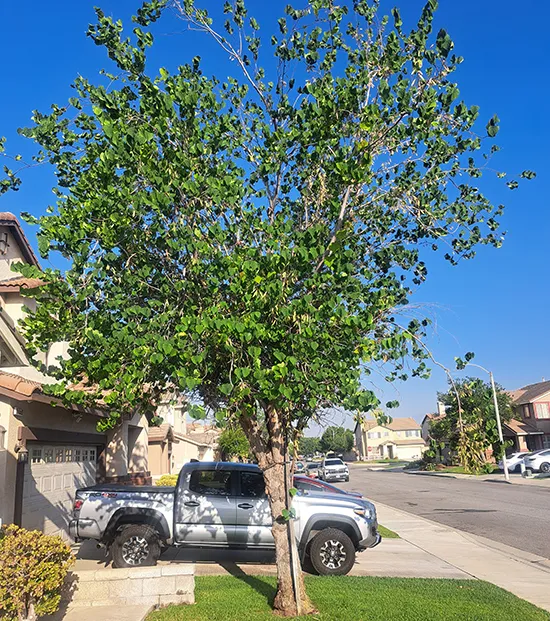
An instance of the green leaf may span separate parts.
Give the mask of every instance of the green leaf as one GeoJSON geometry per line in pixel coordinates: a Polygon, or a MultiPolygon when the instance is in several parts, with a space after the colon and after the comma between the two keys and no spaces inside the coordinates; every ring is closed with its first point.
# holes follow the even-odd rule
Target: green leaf
{"type": "Polygon", "coordinates": [[[221,392],[227,396],[231,393],[233,389],[233,385],[229,383],[226,383],[219,386],[220,393],[221,392]]]}
{"type": "Polygon", "coordinates": [[[521,178],[529,179],[534,179],[536,176],[536,172],[529,170],[524,170],[520,175],[521,178]]]}
{"type": "Polygon", "coordinates": [[[439,54],[445,58],[447,58],[450,52],[454,45],[451,38],[445,30],[441,29],[438,33],[436,40],[436,48],[439,54]]]}
{"type": "Polygon", "coordinates": [[[295,488],[293,487],[289,489],[289,493],[291,497],[294,497],[298,492],[299,491],[295,488]]]}
{"type": "Polygon", "coordinates": [[[494,138],[498,133],[499,129],[498,122],[499,124],[499,119],[497,115],[495,114],[489,121],[486,127],[488,137],[494,138]]]}

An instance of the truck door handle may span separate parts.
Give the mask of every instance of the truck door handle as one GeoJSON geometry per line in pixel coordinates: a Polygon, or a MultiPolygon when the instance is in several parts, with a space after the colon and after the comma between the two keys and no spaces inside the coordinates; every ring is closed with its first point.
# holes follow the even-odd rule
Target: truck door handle
{"type": "Polygon", "coordinates": [[[249,503],[242,503],[237,505],[239,506],[237,507],[244,509],[249,509],[253,508],[253,505],[249,503]]]}
{"type": "Polygon", "coordinates": [[[184,503],[186,507],[195,507],[199,506],[199,502],[193,501],[189,501],[184,503]]]}

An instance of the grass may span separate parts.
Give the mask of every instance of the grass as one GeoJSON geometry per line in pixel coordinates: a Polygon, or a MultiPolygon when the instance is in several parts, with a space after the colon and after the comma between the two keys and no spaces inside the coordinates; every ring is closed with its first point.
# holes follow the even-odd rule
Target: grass
{"type": "MultiPolygon", "coordinates": [[[[469,580],[382,578],[345,576],[341,577],[306,577],[307,591],[319,612],[301,620],[320,621],[495,621],[548,621],[550,617],[548,613],[489,583],[469,580]]],[[[273,615],[271,605],[275,592],[276,579],[272,577],[258,577],[242,575],[238,577],[230,576],[205,576],[196,578],[196,604],[192,606],[170,606],[150,614],[146,621],[266,621],[280,618],[273,615]]]]}
{"type": "Polygon", "coordinates": [[[439,472],[457,474],[469,474],[476,475],[474,474],[481,475],[490,474],[499,468],[494,465],[490,464],[491,468],[492,468],[491,472],[482,472],[484,471],[478,473],[468,472],[461,466],[448,466],[443,469],[439,470],[439,469],[433,472],[439,472]]]}
{"type": "Polygon", "coordinates": [[[378,531],[380,535],[381,535],[383,539],[390,539],[401,538],[398,534],[382,525],[378,525],[378,531]]]}

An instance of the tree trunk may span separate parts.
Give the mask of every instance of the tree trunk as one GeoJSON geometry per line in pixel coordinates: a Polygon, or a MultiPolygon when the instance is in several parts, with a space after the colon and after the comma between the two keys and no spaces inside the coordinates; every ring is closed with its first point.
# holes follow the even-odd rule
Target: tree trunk
{"type": "Polygon", "coordinates": [[[283,517],[283,510],[287,508],[287,490],[290,482],[285,480],[284,449],[284,435],[277,412],[269,408],[266,412],[266,421],[270,439],[266,442],[262,436],[262,431],[257,421],[247,417],[241,418],[241,424],[249,440],[253,452],[263,473],[273,521],[272,532],[274,537],[277,572],[277,590],[274,602],[274,609],[282,616],[297,616],[298,612],[303,615],[313,612],[314,608],[306,593],[302,570],[298,561],[295,564],[295,584],[292,575],[292,562],[291,547],[296,551],[296,545],[291,546],[290,525],[283,517]]]}
{"type": "Polygon", "coordinates": [[[313,611],[313,607],[306,593],[303,575],[299,563],[294,563],[297,569],[295,577],[297,585],[294,585],[292,575],[291,540],[290,528],[286,520],[282,517],[283,511],[286,507],[286,493],[284,464],[275,464],[264,471],[264,477],[273,519],[272,531],[275,543],[277,574],[277,591],[274,603],[274,609],[286,616],[296,616],[300,614],[308,614],[313,611]],[[300,610],[298,610],[296,599],[299,600],[300,610]],[[295,587],[297,591],[298,598],[296,598],[295,587]]]}

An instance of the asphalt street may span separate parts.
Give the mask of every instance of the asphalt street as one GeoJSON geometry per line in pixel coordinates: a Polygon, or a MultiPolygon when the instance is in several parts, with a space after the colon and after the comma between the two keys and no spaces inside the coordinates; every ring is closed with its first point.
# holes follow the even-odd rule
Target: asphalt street
{"type": "Polygon", "coordinates": [[[354,466],[350,473],[350,482],[341,484],[342,488],[361,492],[365,497],[404,511],[550,559],[550,488],[530,486],[510,485],[504,483],[414,475],[398,471],[370,471],[360,466],[354,466]]]}

